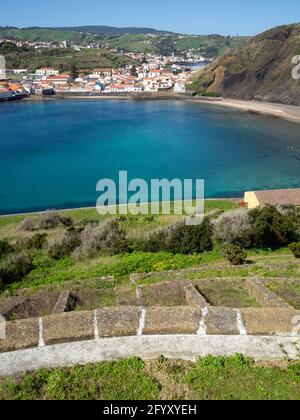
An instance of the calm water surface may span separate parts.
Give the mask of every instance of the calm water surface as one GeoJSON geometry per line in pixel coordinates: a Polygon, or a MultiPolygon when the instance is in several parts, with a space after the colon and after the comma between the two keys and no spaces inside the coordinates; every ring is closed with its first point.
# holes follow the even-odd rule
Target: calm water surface
{"type": "Polygon", "coordinates": [[[220,197],[241,196],[245,190],[293,187],[300,187],[300,127],[284,121],[246,114],[214,107],[184,102],[145,101],[141,102],[125,101],[70,100],[42,102],[14,102],[0,104],[0,213],[18,212],[54,208],[67,208],[94,205],[98,196],[95,185],[100,178],[117,178],[119,170],[127,170],[130,178],[143,178],[147,180],[154,178],[204,178],[206,183],[206,197],[220,197]]]}

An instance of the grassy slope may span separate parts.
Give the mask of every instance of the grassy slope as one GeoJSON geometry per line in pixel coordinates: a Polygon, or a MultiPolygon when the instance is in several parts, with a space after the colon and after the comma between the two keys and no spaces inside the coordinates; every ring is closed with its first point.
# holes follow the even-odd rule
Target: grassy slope
{"type": "MultiPolygon", "coordinates": [[[[58,261],[50,260],[43,250],[35,253],[35,269],[22,281],[9,286],[10,291],[21,288],[55,284],[70,281],[79,281],[102,276],[114,275],[120,284],[128,281],[129,273],[141,272],[160,271],[198,266],[201,262],[219,260],[220,256],[215,252],[199,255],[186,256],[169,254],[164,252],[156,253],[139,253],[120,255],[111,257],[99,255],[95,258],[81,261],[77,261],[71,256],[58,261]]],[[[173,221],[179,216],[157,216],[153,219],[146,216],[126,216],[121,223],[129,236],[137,233],[154,230],[173,221]]],[[[12,242],[19,237],[18,224],[28,216],[25,215],[0,217],[0,238],[9,238],[12,242]]],[[[77,224],[84,222],[103,219],[112,216],[103,216],[98,214],[95,208],[91,209],[81,209],[62,212],[63,214],[71,216],[77,224]]],[[[206,212],[216,209],[227,210],[237,207],[235,203],[224,201],[206,201],[206,212]]],[[[64,229],[60,228],[47,232],[49,240],[60,238],[64,229]]]]}
{"type": "Polygon", "coordinates": [[[139,34],[124,34],[117,36],[104,36],[99,34],[83,33],[75,31],[62,31],[47,29],[14,29],[0,28],[0,38],[13,39],[34,42],[38,42],[49,41],[57,43],[65,40],[76,43],[81,43],[86,44],[90,42],[96,42],[102,44],[107,44],[114,48],[120,48],[130,52],[172,52],[176,50],[183,51],[190,49],[194,49],[207,52],[208,56],[215,57],[228,51],[228,49],[237,45],[244,45],[249,38],[245,37],[232,37],[210,36],[195,36],[197,37],[187,36],[183,38],[176,35],[161,35],[154,38],[139,34]]]}
{"type": "Polygon", "coordinates": [[[300,398],[300,363],[291,364],[287,363],[278,366],[258,365],[251,360],[237,355],[229,358],[222,357],[216,358],[210,357],[199,359],[196,363],[168,360],[162,357],[157,360],[144,362],[136,358],[129,359],[117,362],[108,362],[95,365],[79,366],[71,368],[55,369],[51,371],[41,370],[34,373],[28,373],[20,378],[9,378],[0,382],[0,399],[27,400],[47,399],[68,400],[149,400],[155,399],[182,400],[196,399],[201,400],[288,400],[300,398]]]}
{"type": "MultiPolygon", "coordinates": [[[[245,277],[255,275],[263,277],[296,277],[300,275],[300,266],[287,248],[275,252],[267,251],[252,251],[248,258],[255,263],[238,268],[231,268],[216,250],[197,255],[175,255],[163,252],[155,253],[146,253],[140,252],[109,257],[99,254],[94,258],[79,261],[72,257],[67,257],[58,261],[50,260],[44,251],[37,251],[35,255],[35,269],[21,282],[11,284],[4,294],[16,293],[20,288],[37,288],[47,285],[62,285],[66,282],[89,285],[90,280],[93,284],[93,279],[104,276],[115,275],[118,287],[129,283],[129,275],[133,273],[156,272],[158,274],[149,278],[143,283],[156,283],[162,281],[170,280],[170,278],[161,272],[166,270],[199,267],[203,270],[199,273],[187,273],[186,278],[194,281],[208,277],[245,277]]],[[[133,236],[137,233],[154,230],[159,227],[165,225],[174,220],[175,216],[158,216],[153,219],[142,216],[127,216],[121,222],[128,235],[133,236]]],[[[21,234],[16,227],[26,216],[16,216],[0,217],[0,238],[8,238],[13,241],[21,234]]],[[[77,210],[64,212],[64,214],[69,215],[79,224],[84,221],[101,220],[105,217],[98,214],[95,209],[81,209],[77,210]]],[[[206,206],[206,212],[215,209],[228,209],[236,207],[236,203],[217,201],[207,201],[206,206]]],[[[63,233],[62,227],[55,230],[47,232],[49,240],[60,237],[63,233]]]]}
{"type": "Polygon", "coordinates": [[[58,31],[49,29],[14,29],[0,28],[0,37],[8,39],[14,39],[23,41],[36,42],[61,42],[65,40],[75,42],[80,42],[84,43],[93,42],[99,41],[100,37],[90,34],[83,34],[79,32],[65,31],[58,31]]]}
{"type": "Polygon", "coordinates": [[[8,69],[9,68],[28,68],[30,72],[34,72],[37,68],[50,66],[62,70],[71,70],[73,64],[75,63],[78,69],[91,69],[99,67],[103,68],[107,67],[116,68],[132,62],[134,62],[127,57],[123,56],[103,50],[86,49],[76,53],[73,49],[47,49],[36,51],[32,49],[14,48],[0,47],[0,54],[5,56],[8,69]]]}

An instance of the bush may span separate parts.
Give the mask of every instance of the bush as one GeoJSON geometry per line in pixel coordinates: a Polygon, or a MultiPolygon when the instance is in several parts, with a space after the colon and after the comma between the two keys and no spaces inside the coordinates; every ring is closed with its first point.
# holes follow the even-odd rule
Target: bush
{"type": "Polygon", "coordinates": [[[57,227],[61,224],[66,227],[73,227],[73,221],[71,217],[60,216],[57,212],[52,211],[44,214],[38,217],[29,217],[25,219],[21,222],[19,226],[19,230],[23,231],[27,231],[31,232],[37,230],[48,230],[53,229],[57,227]]]}
{"type": "Polygon", "coordinates": [[[25,218],[19,225],[19,230],[24,231],[29,231],[29,232],[40,229],[39,228],[39,219],[35,217],[36,218],[32,218],[28,217],[29,218],[25,218]]]}
{"type": "Polygon", "coordinates": [[[289,248],[296,258],[300,258],[300,242],[296,242],[298,243],[294,243],[290,244],[289,248]]]}
{"type": "Polygon", "coordinates": [[[74,225],[73,219],[71,217],[65,216],[60,216],[60,221],[64,227],[68,228],[72,228],[74,225]]]}
{"type": "Polygon", "coordinates": [[[22,253],[15,255],[10,256],[0,268],[0,282],[1,286],[14,282],[22,280],[29,272],[33,270],[34,267],[32,259],[27,253],[22,252],[22,253]]]}
{"type": "Polygon", "coordinates": [[[49,213],[45,213],[40,219],[39,224],[39,228],[45,230],[53,229],[57,227],[61,222],[61,218],[59,214],[55,212],[47,212],[49,213]]]}
{"type": "Polygon", "coordinates": [[[222,214],[213,222],[214,228],[214,239],[217,244],[232,244],[239,245],[245,248],[251,247],[252,238],[252,234],[250,220],[248,215],[248,211],[244,209],[237,210],[226,212],[222,214]]]}
{"type": "Polygon", "coordinates": [[[249,212],[249,216],[252,229],[253,239],[252,245],[257,248],[267,248],[276,249],[280,247],[285,246],[297,240],[296,228],[289,214],[285,215],[279,212],[277,208],[270,205],[265,206],[265,207],[252,210],[249,212]]]}
{"type": "Polygon", "coordinates": [[[48,257],[55,260],[58,260],[70,255],[76,248],[80,246],[81,242],[79,233],[75,230],[72,230],[67,232],[61,241],[52,242],[48,247],[48,257]]]}
{"type": "Polygon", "coordinates": [[[110,255],[114,255],[126,252],[128,251],[128,243],[125,231],[121,228],[120,223],[116,220],[110,220],[103,223],[98,226],[93,225],[89,225],[82,231],[81,236],[81,246],[77,250],[77,254],[88,257],[94,256],[97,252],[97,251],[101,251],[110,255]]]}
{"type": "Polygon", "coordinates": [[[39,233],[29,238],[22,238],[17,241],[17,247],[21,249],[27,249],[25,250],[34,249],[38,249],[38,250],[43,248],[47,240],[47,234],[39,234],[39,233]]]}
{"type": "Polygon", "coordinates": [[[227,259],[232,265],[242,265],[245,261],[247,257],[247,254],[244,248],[243,249],[240,245],[228,244],[223,246],[221,252],[223,257],[227,259]]]}
{"type": "Polygon", "coordinates": [[[183,254],[188,254],[201,253],[205,251],[209,251],[213,249],[212,237],[213,235],[213,227],[209,219],[205,219],[200,225],[187,225],[184,220],[177,222],[176,223],[151,234],[150,237],[143,241],[140,245],[143,251],[150,252],[156,252],[163,251],[170,252],[174,254],[180,253],[183,254]]]}
{"type": "Polygon", "coordinates": [[[0,240],[0,258],[7,255],[8,254],[14,252],[14,249],[7,240],[0,240]]]}

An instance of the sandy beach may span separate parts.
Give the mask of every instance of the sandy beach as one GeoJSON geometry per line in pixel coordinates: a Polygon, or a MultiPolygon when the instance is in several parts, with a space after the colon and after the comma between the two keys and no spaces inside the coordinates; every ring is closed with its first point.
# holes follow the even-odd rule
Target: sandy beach
{"type": "Polygon", "coordinates": [[[220,106],[232,108],[242,110],[246,112],[250,112],[280,118],[296,123],[300,124],[300,106],[296,106],[273,103],[232,99],[223,98],[223,99],[213,101],[204,99],[190,99],[188,100],[197,103],[202,103],[207,105],[220,106]]]}
{"type": "Polygon", "coordinates": [[[247,112],[255,113],[280,118],[295,123],[300,124],[300,106],[287,105],[278,103],[273,103],[247,100],[223,98],[218,99],[204,98],[205,99],[193,98],[188,96],[171,93],[157,93],[159,94],[135,95],[94,95],[79,96],[73,95],[59,95],[52,97],[32,96],[22,100],[25,101],[43,101],[67,99],[96,100],[182,100],[201,104],[231,108],[247,112]]]}

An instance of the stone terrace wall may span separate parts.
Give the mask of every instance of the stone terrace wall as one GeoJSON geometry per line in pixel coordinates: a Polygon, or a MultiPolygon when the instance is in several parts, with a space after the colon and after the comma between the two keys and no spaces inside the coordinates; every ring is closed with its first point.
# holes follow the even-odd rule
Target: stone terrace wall
{"type": "Polygon", "coordinates": [[[163,307],[151,307],[147,308],[134,306],[128,307],[102,308],[92,311],[71,312],[58,315],[53,315],[40,318],[11,321],[6,323],[6,339],[0,339],[0,352],[9,352],[22,349],[41,347],[55,344],[114,337],[158,335],[209,335],[236,336],[240,335],[267,336],[299,336],[300,332],[295,330],[296,321],[300,319],[300,311],[283,308],[250,308],[238,310],[229,308],[217,307],[200,308],[199,306],[163,307]]]}

